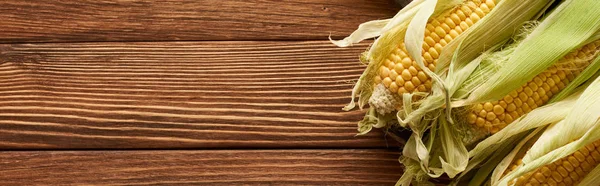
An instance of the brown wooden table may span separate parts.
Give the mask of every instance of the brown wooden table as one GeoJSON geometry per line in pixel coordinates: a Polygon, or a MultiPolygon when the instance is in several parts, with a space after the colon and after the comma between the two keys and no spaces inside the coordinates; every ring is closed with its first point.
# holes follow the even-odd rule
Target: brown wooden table
{"type": "Polygon", "coordinates": [[[329,34],[338,39],[349,34],[362,22],[392,17],[399,8],[392,0],[72,0],[2,0],[0,4],[0,150],[0,185],[57,184],[135,185],[160,184],[170,185],[189,184],[229,185],[246,184],[362,185],[393,185],[401,175],[398,147],[378,130],[356,138],[356,122],[362,118],[363,111],[342,112],[341,108],[349,101],[352,85],[364,69],[357,61],[359,55],[368,46],[368,42],[348,48],[337,48],[327,41],[329,34]]]}

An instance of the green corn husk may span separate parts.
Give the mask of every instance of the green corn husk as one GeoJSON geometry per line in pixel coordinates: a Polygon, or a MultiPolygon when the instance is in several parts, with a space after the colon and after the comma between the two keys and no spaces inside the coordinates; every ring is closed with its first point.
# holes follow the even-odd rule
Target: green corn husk
{"type": "Polygon", "coordinates": [[[510,65],[503,68],[483,84],[474,90],[465,100],[461,100],[461,104],[470,104],[500,99],[552,65],[556,61],[569,52],[579,47],[600,30],[600,8],[600,1],[588,0],[568,0],[564,2],[554,11],[532,32],[528,38],[521,42],[509,60],[510,65]],[[561,39],[566,35],[570,39],[561,39]]]}
{"type": "MultiPolygon", "coordinates": [[[[436,73],[445,75],[441,81],[441,86],[434,87],[433,94],[426,98],[413,113],[401,119],[401,124],[411,122],[418,118],[423,117],[426,113],[442,107],[449,101],[450,97],[457,98],[454,94],[479,64],[480,60],[476,59],[485,51],[493,51],[507,41],[516,30],[527,21],[532,19],[536,19],[553,1],[543,0],[536,0],[523,2],[519,0],[503,0],[498,3],[494,9],[479,22],[466,32],[462,34],[453,41],[449,43],[441,53],[436,68],[436,73]],[[508,17],[512,19],[505,19],[508,17]]],[[[408,105],[403,106],[408,108],[408,105]]]]}

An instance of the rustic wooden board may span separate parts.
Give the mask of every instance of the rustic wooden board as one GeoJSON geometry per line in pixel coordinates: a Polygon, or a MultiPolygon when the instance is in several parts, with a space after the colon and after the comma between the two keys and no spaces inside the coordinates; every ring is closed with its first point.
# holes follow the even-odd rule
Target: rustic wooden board
{"type": "Polygon", "coordinates": [[[363,118],[363,111],[357,110],[345,112],[340,109],[350,101],[352,83],[362,72],[364,66],[359,64],[357,57],[368,45],[361,44],[351,48],[335,48],[327,41],[295,42],[261,42],[239,41],[235,42],[157,42],[141,43],[15,44],[2,46],[0,56],[0,149],[49,149],[192,148],[373,148],[386,147],[386,142],[381,132],[376,131],[365,136],[356,137],[356,123],[363,118]]]}
{"type": "Polygon", "coordinates": [[[31,42],[92,41],[152,41],[193,40],[267,40],[298,39],[303,40],[314,39],[325,40],[330,33],[337,38],[348,35],[362,22],[392,17],[400,7],[391,0],[244,0],[135,0],[107,0],[103,1],[91,0],[73,0],[69,1],[53,0],[38,1],[34,0],[1,0],[0,5],[0,43],[31,42]]]}
{"type": "Polygon", "coordinates": [[[399,152],[380,150],[327,150],[243,150],[159,151],[48,151],[0,152],[0,185],[28,185],[32,184],[53,185],[67,184],[118,185],[196,185],[200,184],[211,185],[239,185],[244,184],[261,185],[270,184],[293,185],[393,185],[401,175],[401,167],[398,161],[399,152]]]}

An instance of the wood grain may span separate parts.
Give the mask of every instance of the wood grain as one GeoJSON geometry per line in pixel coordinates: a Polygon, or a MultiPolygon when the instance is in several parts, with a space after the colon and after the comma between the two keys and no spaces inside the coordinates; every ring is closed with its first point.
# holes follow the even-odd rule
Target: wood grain
{"type": "Polygon", "coordinates": [[[326,41],[296,42],[160,42],[138,43],[18,44],[2,46],[0,56],[0,149],[31,149],[164,148],[338,148],[346,147],[361,148],[379,148],[388,146],[381,132],[374,132],[365,136],[356,137],[356,123],[363,118],[363,111],[342,112],[341,108],[350,101],[351,88],[363,69],[356,58],[368,45],[361,44],[351,48],[336,48],[326,41]]]}
{"type": "Polygon", "coordinates": [[[2,0],[0,4],[0,43],[99,41],[138,41],[211,40],[324,40],[331,34],[336,38],[350,34],[360,23],[371,20],[388,18],[392,17],[399,8],[392,0],[247,0],[127,0],[73,0],[69,1],[55,0],[2,0]]]}
{"type": "Polygon", "coordinates": [[[222,150],[213,151],[206,150],[202,151],[67,151],[63,152],[47,151],[0,152],[0,185],[82,185],[219,185],[270,185],[274,184],[281,185],[392,185],[399,179],[402,172],[398,159],[399,152],[380,150],[222,150]]]}

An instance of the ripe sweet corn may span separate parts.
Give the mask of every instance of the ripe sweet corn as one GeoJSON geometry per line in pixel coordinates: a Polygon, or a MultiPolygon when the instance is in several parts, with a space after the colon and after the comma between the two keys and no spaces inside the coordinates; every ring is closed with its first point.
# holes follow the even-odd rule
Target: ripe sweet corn
{"type": "MultiPolygon", "coordinates": [[[[495,7],[497,0],[470,0],[460,6],[450,10],[438,17],[430,19],[425,31],[425,37],[423,45],[422,59],[425,65],[432,71],[434,70],[441,52],[444,47],[466,30],[481,19],[495,7]]],[[[430,92],[432,85],[432,80],[418,66],[413,59],[410,58],[403,42],[400,42],[398,48],[390,54],[379,69],[378,74],[374,79],[375,87],[379,84],[383,84],[391,93],[402,95],[403,93],[424,92],[430,92]]]]}
{"type": "Polygon", "coordinates": [[[600,41],[595,41],[575,51],[571,52],[545,71],[504,97],[502,100],[477,104],[472,107],[467,115],[467,122],[490,133],[494,134],[505,127],[516,119],[534,109],[547,103],[552,96],[557,94],[563,89],[589,65],[597,54],[600,49],[600,41]]]}
{"type": "MultiPolygon", "coordinates": [[[[359,98],[358,105],[353,101],[343,110],[352,109],[356,104],[361,108],[369,103],[370,109],[364,119],[359,124],[359,134],[363,134],[374,128],[388,127],[395,124],[412,129],[412,134],[403,150],[405,171],[398,184],[405,185],[423,182],[427,177],[436,178],[444,174],[451,178],[461,179],[461,173],[479,169],[478,165],[487,162],[485,158],[493,156],[495,151],[510,151],[510,144],[500,142],[518,140],[524,132],[540,126],[526,123],[492,136],[487,135],[496,133],[528,112],[526,118],[555,105],[531,111],[549,102],[560,101],[590,76],[591,69],[600,68],[593,60],[600,52],[600,40],[580,47],[585,43],[599,39],[594,33],[600,32],[592,23],[581,16],[569,16],[584,4],[576,1],[594,1],[586,0],[573,0],[554,8],[551,1],[486,0],[414,1],[406,11],[401,11],[392,19],[375,21],[359,26],[358,30],[342,42],[343,46],[362,37],[379,37],[368,51],[361,56],[361,61],[368,65],[352,92],[352,98],[359,98]],[[551,39],[565,33],[579,37],[557,40],[551,39]],[[580,21],[587,24],[576,31],[565,29],[574,27],[580,21]],[[484,138],[495,139],[497,143],[489,142],[484,138]],[[546,15],[548,7],[556,9],[546,15]],[[433,82],[437,86],[432,90],[433,82]]],[[[567,158],[555,171],[562,176],[560,182],[571,178],[571,182],[578,182],[569,174],[563,175],[564,170],[573,171],[582,178],[575,165],[584,164],[567,158]]],[[[531,164],[501,180],[504,184],[518,174],[534,169],[531,164]]],[[[526,162],[536,153],[530,153],[522,160],[526,162]]],[[[503,175],[494,173],[495,179],[503,175]]],[[[532,173],[529,177],[541,177],[532,173]]]]}

